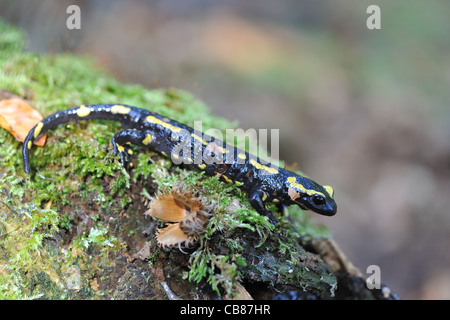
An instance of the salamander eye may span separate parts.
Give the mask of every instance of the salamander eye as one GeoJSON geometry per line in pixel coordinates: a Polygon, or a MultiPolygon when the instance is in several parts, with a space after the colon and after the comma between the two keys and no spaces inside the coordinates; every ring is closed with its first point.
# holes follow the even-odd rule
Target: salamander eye
{"type": "Polygon", "coordinates": [[[325,204],[326,200],[324,196],[317,194],[315,194],[312,198],[313,203],[318,206],[325,204]]]}

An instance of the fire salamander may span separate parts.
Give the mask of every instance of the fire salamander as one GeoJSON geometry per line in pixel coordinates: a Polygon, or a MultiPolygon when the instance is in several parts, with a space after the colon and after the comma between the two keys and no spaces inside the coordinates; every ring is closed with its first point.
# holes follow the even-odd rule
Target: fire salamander
{"type": "Polygon", "coordinates": [[[24,143],[23,154],[23,162],[25,173],[30,174],[30,150],[35,140],[48,130],[66,122],[90,119],[117,120],[121,122],[123,129],[113,136],[112,143],[115,154],[119,154],[123,166],[132,165],[130,158],[132,151],[128,146],[132,144],[148,148],[170,158],[176,164],[184,163],[189,167],[197,168],[206,172],[206,174],[218,176],[241,187],[247,195],[250,204],[259,214],[267,216],[274,225],[277,221],[270,209],[266,208],[266,203],[276,203],[279,210],[289,205],[295,204],[306,210],[310,210],[319,214],[331,216],[336,213],[337,207],[333,197],[333,189],[329,186],[322,186],[308,178],[271,164],[265,164],[258,158],[223,142],[196,131],[190,127],[156,113],[143,109],[125,105],[111,104],[102,104],[98,105],[84,105],[58,112],[44,119],[31,129],[24,143]]]}

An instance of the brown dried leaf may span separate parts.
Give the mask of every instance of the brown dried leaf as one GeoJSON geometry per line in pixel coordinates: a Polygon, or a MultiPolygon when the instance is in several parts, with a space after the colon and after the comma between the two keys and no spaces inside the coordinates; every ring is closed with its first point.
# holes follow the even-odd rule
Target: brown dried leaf
{"type": "MultiPolygon", "coordinates": [[[[0,101],[0,126],[10,132],[19,141],[24,142],[29,131],[38,123],[43,119],[42,115],[20,98],[4,99],[0,101]]],[[[46,136],[44,136],[33,143],[39,146],[43,146],[45,144],[46,136]]]]}

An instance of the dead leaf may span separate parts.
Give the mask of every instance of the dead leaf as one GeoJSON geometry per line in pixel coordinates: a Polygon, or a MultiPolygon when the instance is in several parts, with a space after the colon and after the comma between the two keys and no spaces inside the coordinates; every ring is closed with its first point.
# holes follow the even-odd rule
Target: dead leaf
{"type": "MultiPolygon", "coordinates": [[[[23,99],[16,98],[1,100],[0,103],[0,126],[10,132],[19,141],[24,142],[29,131],[38,123],[43,119],[42,115],[36,110],[26,103],[23,99]]],[[[46,138],[45,135],[33,143],[39,146],[44,146],[46,138]]]]}

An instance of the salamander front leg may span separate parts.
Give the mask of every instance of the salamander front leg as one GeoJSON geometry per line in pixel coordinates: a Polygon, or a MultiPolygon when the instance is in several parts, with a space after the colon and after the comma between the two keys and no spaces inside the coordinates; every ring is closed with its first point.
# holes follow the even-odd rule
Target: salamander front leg
{"type": "Polygon", "coordinates": [[[277,224],[278,221],[273,214],[271,210],[267,209],[263,200],[262,199],[264,195],[264,192],[260,190],[257,190],[250,194],[249,195],[248,200],[252,207],[260,214],[264,216],[267,216],[269,220],[273,225],[277,224]]]}
{"type": "Polygon", "coordinates": [[[133,153],[129,146],[130,144],[141,145],[143,140],[145,139],[145,135],[142,131],[130,129],[126,129],[118,132],[113,136],[112,141],[113,146],[115,155],[119,154],[122,166],[126,167],[129,162],[130,164],[130,157],[133,153]]]}
{"type": "Polygon", "coordinates": [[[289,215],[288,209],[286,205],[281,203],[277,203],[276,208],[277,206],[277,211],[282,215],[285,217],[288,217],[289,215]]]}

